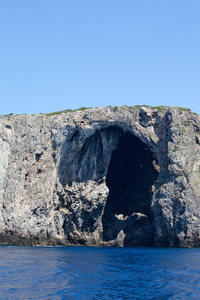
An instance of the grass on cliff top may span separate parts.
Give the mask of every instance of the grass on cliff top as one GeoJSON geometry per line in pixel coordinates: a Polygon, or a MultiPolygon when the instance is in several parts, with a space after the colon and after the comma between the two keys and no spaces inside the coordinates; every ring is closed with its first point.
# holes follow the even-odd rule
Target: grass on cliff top
{"type": "MultiPolygon", "coordinates": [[[[61,111],[54,112],[45,114],[46,115],[51,117],[51,116],[60,114],[70,112],[83,111],[87,109],[92,108],[92,107],[81,107],[79,108],[74,110],[70,109],[68,109],[61,111]]],[[[165,110],[169,107],[165,106],[158,106],[154,107],[146,105],[136,105],[132,107],[133,109],[138,110],[142,107],[147,107],[155,109],[158,109],[160,111],[165,110]]],[[[113,109],[114,112],[117,111],[120,106],[110,106],[112,105],[108,106],[108,107],[113,109]]],[[[124,105],[121,107],[127,107],[127,108],[130,106],[124,105]]]]}
{"type": "MultiPolygon", "coordinates": [[[[118,110],[118,108],[123,107],[131,108],[135,110],[139,110],[141,107],[145,107],[159,110],[160,111],[168,110],[169,106],[157,106],[141,105],[129,106],[125,105],[121,106],[113,106],[109,105],[108,107],[112,109],[114,112],[118,110]]],[[[50,117],[55,115],[59,115],[60,114],[69,112],[84,111],[87,109],[93,108],[91,107],[81,107],[77,109],[66,109],[66,110],[49,113],[40,113],[50,117]]],[[[198,115],[197,113],[193,112],[189,109],[188,108],[176,107],[179,109],[183,111],[188,112],[192,114],[198,115]]],[[[8,117],[14,115],[14,114],[12,113],[4,115],[8,117]]],[[[17,115],[17,114],[15,115],[16,117],[17,115]]]]}
{"type": "Polygon", "coordinates": [[[72,109],[68,109],[61,111],[49,113],[48,113],[44,115],[51,116],[56,115],[69,112],[83,111],[87,109],[91,108],[93,107],[87,107],[89,108],[85,107],[80,107],[80,108],[73,110],[72,109]]]}
{"type": "MultiPolygon", "coordinates": [[[[169,106],[156,106],[140,105],[136,105],[132,108],[139,109],[140,109],[142,106],[147,107],[154,109],[156,109],[160,111],[163,111],[168,109],[169,108],[171,107],[169,106]]],[[[183,111],[188,112],[192,114],[198,115],[197,113],[193,112],[188,108],[173,106],[183,111]]]]}
{"type": "Polygon", "coordinates": [[[149,108],[158,109],[160,111],[166,110],[168,107],[169,106],[155,106],[141,105],[135,105],[134,107],[136,110],[142,108],[140,107],[145,107],[149,108]]]}
{"type": "MultiPolygon", "coordinates": [[[[158,111],[163,111],[168,109],[170,107],[168,106],[154,106],[144,105],[140,105],[130,106],[124,105],[121,107],[129,107],[135,109],[133,110],[138,110],[142,107],[150,108],[160,110],[158,111]]],[[[113,111],[117,111],[119,107],[117,106],[107,106],[113,109],[113,111]]],[[[177,108],[182,110],[183,111],[189,111],[189,109],[185,108],[177,107],[177,108]]]]}
{"type": "MultiPolygon", "coordinates": [[[[159,106],[155,106],[141,105],[135,105],[134,108],[136,109],[140,109],[142,107],[148,107],[154,109],[158,109],[156,110],[162,111],[167,109],[171,106],[161,106],[163,105],[159,106]]],[[[192,113],[190,109],[181,107],[175,107],[183,111],[189,112],[192,113]]],[[[194,114],[196,114],[195,112],[194,114]]]]}

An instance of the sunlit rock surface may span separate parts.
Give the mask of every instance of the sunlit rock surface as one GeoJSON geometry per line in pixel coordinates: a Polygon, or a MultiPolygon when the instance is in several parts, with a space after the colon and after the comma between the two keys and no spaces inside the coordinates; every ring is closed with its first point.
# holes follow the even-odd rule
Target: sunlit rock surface
{"type": "Polygon", "coordinates": [[[189,247],[200,246],[200,117],[188,110],[174,107],[130,107],[122,106],[90,109],[54,115],[38,115],[0,116],[0,243],[9,243],[29,245],[69,245],[122,246],[180,246],[189,247]]]}

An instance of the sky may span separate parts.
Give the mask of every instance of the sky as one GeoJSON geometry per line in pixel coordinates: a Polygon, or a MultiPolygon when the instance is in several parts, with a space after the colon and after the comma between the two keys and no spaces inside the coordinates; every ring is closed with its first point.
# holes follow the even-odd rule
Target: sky
{"type": "Polygon", "coordinates": [[[63,0],[56,1],[52,0],[1,0],[0,5],[0,115],[12,113],[17,114],[28,114],[45,113],[82,107],[96,107],[129,105],[172,106],[188,107],[194,112],[200,113],[200,0],[169,0],[165,1],[155,0],[63,0]]]}

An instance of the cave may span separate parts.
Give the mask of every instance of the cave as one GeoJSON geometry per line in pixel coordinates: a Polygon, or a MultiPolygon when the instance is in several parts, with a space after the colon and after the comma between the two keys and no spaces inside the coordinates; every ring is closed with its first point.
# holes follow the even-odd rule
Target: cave
{"type": "Polygon", "coordinates": [[[137,137],[130,133],[127,132],[122,134],[117,145],[117,149],[113,151],[111,157],[106,178],[106,184],[109,190],[109,194],[107,200],[102,220],[103,228],[103,240],[107,242],[115,239],[121,230],[125,233],[124,246],[153,246],[154,236],[154,217],[151,208],[151,204],[153,193],[153,186],[155,185],[158,178],[158,165],[154,154],[148,146],[137,137]]]}

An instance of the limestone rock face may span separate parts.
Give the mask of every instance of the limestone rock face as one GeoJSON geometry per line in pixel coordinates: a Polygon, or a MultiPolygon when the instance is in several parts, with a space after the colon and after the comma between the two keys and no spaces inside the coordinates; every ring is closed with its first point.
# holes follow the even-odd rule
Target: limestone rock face
{"type": "Polygon", "coordinates": [[[40,115],[0,116],[0,243],[10,243],[26,245],[58,245],[133,246],[178,246],[191,247],[200,246],[200,117],[189,110],[174,107],[160,108],[123,106],[118,108],[114,107],[96,108],[50,116],[40,115]]]}

